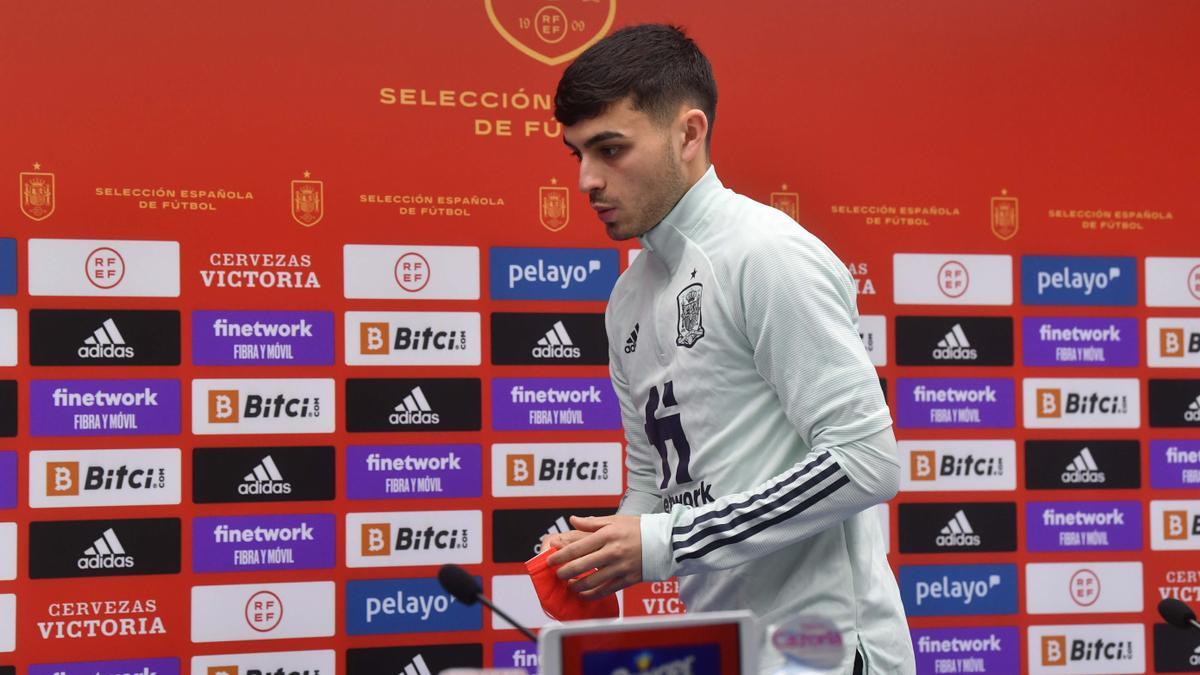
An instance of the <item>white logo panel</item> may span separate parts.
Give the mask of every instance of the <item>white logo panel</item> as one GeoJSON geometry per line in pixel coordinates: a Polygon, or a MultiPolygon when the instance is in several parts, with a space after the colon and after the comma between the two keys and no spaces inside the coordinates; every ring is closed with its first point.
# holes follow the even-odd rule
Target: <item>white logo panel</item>
{"type": "Polygon", "coordinates": [[[0,652],[15,652],[16,597],[14,594],[0,594],[0,652]]]}
{"type": "MultiPolygon", "coordinates": [[[[516,622],[529,628],[540,628],[552,622],[542,609],[531,579],[526,573],[518,575],[500,575],[492,577],[491,597],[494,603],[509,613],[516,622]]],[[[492,613],[492,629],[511,629],[510,625],[496,614],[492,613]]],[[[623,591],[617,591],[619,614],[623,616],[623,591]]]]}
{"type": "Polygon", "coordinates": [[[888,357],[887,320],[884,315],[859,315],[859,332],[865,348],[873,365],[878,366],[886,366],[888,357]]]}
{"type": "Polygon", "coordinates": [[[446,564],[474,564],[482,562],[482,511],[458,511],[350,513],[346,515],[346,567],[383,567],[446,564]]]}
{"type": "Polygon", "coordinates": [[[345,361],[347,365],[461,365],[478,366],[481,362],[481,314],[473,312],[347,312],[345,316],[345,361]]]}
{"type": "Polygon", "coordinates": [[[1145,629],[1143,624],[1129,624],[1059,625],[1029,627],[1027,644],[1029,673],[1033,675],[1113,675],[1145,673],[1145,629]]]}
{"type": "Polygon", "coordinates": [[[16,579],[17,573],[17,524],[10,522],[0,523],[0,581],[7,581],[16,579]]]}
{"type": "Polygon", "coordinates": [[[53,451],[32,451],[29,456],[29,501],[32,508],[179,504],[181,500],[181,451],[177,448],[156,449],[53,451]]]}
{"type": "Polygon", "coordinates": [[[226,434],[277,434],[333,433],[335,425],[334,379],[197,379],[192,382],[192,425],[194,434],[203,435],[226,434]]]}
{"type": "Polygon", "coordinates": [[[930,440],[926,441],[906,440],[898,443],[902,458],[900,490],[911,492],[954,491],[1016,490],[1016,443],[1011,440],[930,440]]]}
{"type": "Polygon", "coordinates": [[[1147,323],[1146,343],[1147,347],[1147,362],[1150,367],[1168,368],[1177,367],[1200,368],[1200,319],[1192,318],[1148,318],[1147,323]]]}
{"type": "Polygon", "coordinates": [[[16,309],[0,309],[0,366],[6,367],[17,365],[18,353],[17,339],[18,341],[17,314],[16,309]]]}
{"type": "Polygon", "coordinates": [[[478,300],[480,296],[479,247],[453,246],[399,246],[346,244],[344,248],[344,294],[347,299],[413,299],[478,300]]]}
{"type": "Polygon", "coordinates": [[[893,256],[894,300],[896,304],[951,305],[1013,305],[1012,257],[1008,255],[910,254],[898,253],[893,256]]]}
{"type": "Polygon", "coordinates": [[[237,675],[254,670],[264,674],[283,673],[308,673],[326,675],[336,675],[336,652],[331,650],[302,651],[194,656],[191,661],[191,675],[219,675],[210,672],[210,668],[231,668],[220,675],[237,675]]]}
{"type": "Polygon", "coordinates": [[[29,294],[35,296],[179,297],[180,292],[180,248],[178,242],[167,241],[41,239],[29,239],[29,294]]]}
{"type": "Polygon", "coordinates": [[[1152,500],[1150,504],[1151,550],[1200,550],[1200,500],[1152,500]]]}
{"type": "Polygon", "coordinates": [[[622,495],[622,446],[618,443],[531,443],[527,444],[492,444],[492,494],[497,497],[527,497],[581,495],[622,495]]]}
{"type": "Polygon", "coordinates": [[[1023,381],[1023,418],[1025,428],[1136,428],[1140,426],[1140,381],[1133,378],[1088,378],[1070,379],[1048,378],[1028,378],[1023,381]]]}
{"type": "Polygon", "coordinates": [[[1200,307],[1200,258],[1152,257],[1147,257],[1145,264],[1145,295],[1147,307],[1200,307]]]}
{"type": "Polygon", "coordinates": [[[1072,562],[1068,563],[1031,563],[1026,565],[1026,607],[1029,614],[1132,612],[1143,612],[1142,580],[1143,567],[1141,562],[1072,562]]]}
{"type": "Polygon", "coordinates": [[[320,582],[270,583],[192,587],[191,639],[194,643],[292,638],[329,637],[335,633],[335,584],[329,580],[320,582]]]}

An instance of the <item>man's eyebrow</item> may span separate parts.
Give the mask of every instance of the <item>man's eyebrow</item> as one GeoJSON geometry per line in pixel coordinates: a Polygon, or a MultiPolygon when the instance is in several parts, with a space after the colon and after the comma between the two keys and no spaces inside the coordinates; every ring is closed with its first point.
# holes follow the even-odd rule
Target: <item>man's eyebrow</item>
{"type": "MultiPolygon", "coordinates": [[[[584,142],[583,147],[587,149],[599,143],[617,138],[625,138],[625,135],[616,131],[604,131],[594,135],[584,142]]],[[[573,150],[578,149],[564,138],[562,142],[573,150]]]]}

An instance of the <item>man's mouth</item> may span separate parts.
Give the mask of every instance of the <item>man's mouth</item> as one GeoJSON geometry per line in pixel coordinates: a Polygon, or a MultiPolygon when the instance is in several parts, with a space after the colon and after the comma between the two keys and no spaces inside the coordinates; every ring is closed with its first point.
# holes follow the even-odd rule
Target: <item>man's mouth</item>
{"type": "Polygon", "coordinates": [[[596,210],[598,217],[607,224],[611,224],[616,216],[616,207],[603,204],[592,204],[592,208],[596,210]]]}

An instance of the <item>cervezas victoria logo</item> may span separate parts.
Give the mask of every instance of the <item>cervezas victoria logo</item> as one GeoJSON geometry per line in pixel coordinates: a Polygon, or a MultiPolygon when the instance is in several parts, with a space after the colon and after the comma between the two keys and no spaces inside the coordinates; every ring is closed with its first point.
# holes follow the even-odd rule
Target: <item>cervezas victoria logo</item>
{"type": "Polygon", "coordinates": [[[246,288],[281,289],[318,289],[322,287],[317,271],[313,267],[313,259],[310,254],[285,252],[226,252],[218,251],[207,255],[207,265],[198,271],[205,288],[237,289],[246,288]]]}
{"type": "Polygon", "coordinates": [[[535,0],[484,0],[485,10],[493,26],[505,40],[523,54],[551,67],[570,61],[604,36],[614,23],[617,0],[569,0],[549,4],[535,0]]]}

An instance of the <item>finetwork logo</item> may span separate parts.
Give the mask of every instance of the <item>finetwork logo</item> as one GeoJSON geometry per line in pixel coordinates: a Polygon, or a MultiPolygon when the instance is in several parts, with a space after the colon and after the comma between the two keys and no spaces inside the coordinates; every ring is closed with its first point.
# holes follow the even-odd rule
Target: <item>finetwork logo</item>
{"type": "Polygon", "coordinates": [[[192,347],[193,363],[197,365],[333,365],[334,322],[332,312],[248,311],[195,311],[192,316],[192,347]]]}
{"type": "Polygon", "coordinates": [[[1128,318],[1062,317],[1028,317],[1023,320],[1023,361],[1025,366],[1105,366],[1110,367],[1137,366],[1139,362],[1137,319],[1128,318]]]}
{"type": "Polygon", "coordinates": [[[1064,305],[1131,306],[1137,303],[1135,258],[1118,257],[1023,256],[1021,262],[1022,302],[1028,305],[1064,305]]]}
{"type": "Polygon", "coordinates": [[[1013,399],[1013,382],[1009,379],[956,379],[952,378],[932,379],[899,378],[898,383],[898,419],[900,427],[919,428],[1012,428],[1014,420],[1013,399]]]}
{"type": "Polygon", "coordinates": [[[951,628],[913,629],[911,633],[919,673],[985,673],[1002,674],[1019,672],[1019,633],[1016,627],[988,627],[984,628],[951,628]]]}
{"type": "Polygon", "coordinates": [[[30,453],[29,493],[30,506],[36,508],[180,504],[181,481],[180,452],[178,448],[159,449],[60,451],[35,451],[30,453]]]}
{"type": "Polygon", "coordinates": [[[1011,441],[934,441],[900,441],[899,446],[902,454],[907,456],[907,471],[902,472],[900,490],[909,492],[948,491],[1014,490],[1016,486],[1015,465],[1015,443],[1011,441]]]}
{"type": "Polygon", "coordinates": [[[1089,625],[1029,626],[1028,631],[1028,665],[1031,675],[1058,673],[1100,674],[1109,673],[1134,673],[1145,672],[1144,626],[1140,624],[1097,624],[1089,625]]]}
{"type": "Polygon", "coordinates": [[[1026,428],[1137,428],[1140,424],[1140,384],[1136,378],[1096,378],[1064,379],[1026,378],[1023,383],[1024,422],[1026,428]]]}
{"type": "Polygon", "coordinates": [[[618,275],[618,252],[614,249],[567,249],[498,247],[490,249],[490,291],[492,299],[511,300],[607,300],[618,275]]]}
{"type": "Polygon", "coordinates": [[[480,314],[473,312],[347,312],[345,324],[346,365],[480,365],[480,314]]]}
{"type": "Polygon", "coordinates": [[[610,381],[606,378],[497,378],[492,380],[492,401],[493,427],[498,430],[620,429],[619,411],[610,381]]]}
{"type": "Polygon", "coordinates": [[[155,519],[37,522],[30,523],[30,578],[51,578],[148,574],[174,574],[180,571],[180,520],[176,518],[155,519]],[[64,555],[64,550],[77,553],[64,555]]]}
{"type": "Polygon", "coordinates": [[[482,488],[482,454],[480,445],[463,444],[459,445],[361,446],[352,445],[347,447],[347,498],[352,499],[411,499],[465,497],[480,497],[482,488]]]}
{"type": "Polygon", "coordinates": [[[139,659],[104,661],[39,664],[31,664],[28,669],[28,675],[180,675],[180,658],[159,658],[139,659]]]}
{"type": "Polygon", "coordinates": [[[31,434],[35,436],[120,435],[174,435],[179,433],[180,389],[178,380],[133,380],[33,380],[30,384],[31,411],[30,418],[31,434]]]}
{"type": "Polygon", "coordinates": [[[333,568],[335,558],[335,517],[331,514],[275,515],[198,517],[192,523],[193,540],[192,544],[193,572],[229,572],[333,568]]]}
{"type": "Polygon", "coordinates": [[[1054,551],[1113,551],[1142,549],[1141,503],[1136,501],[1088,501],[1084,502],[1029,502],[1026,508],[1027,549],[1033,552],[1054,551]]]}
{"type": "Polygon", "coordinates": [[[1200,440],[1152,440],[1150,446],[1151,488],[1190,488],[1200,484],[1200,440]]]}
{"type": "Polygon", "coordinates": [[[334,429],[333,413],[334,395],[332,379],[193,379],[192,394],[192,414],[193,434],[331,433],[334,429]]]}
{"type": "Polygon", "coordinates": [[[622,483],[621,445],[617,443],[575,443],[571,444],[493,444],[492,449],[492,495],[498,497],[588,495],[615,495],[621,493],[622,483]]]}
{"type": "Polygon", "coordinates": [[[351,567],[380,567],[421,565],[451,563],[466,564],[480,563],[482,559],[482,512],[476,511],[458,511],[351,513],[346,515],[346,566],[351,567]]]}
{"type": "Polygon", "coordinates": [[[977,614],[1017,614],[1016,566],[1012,564],[989,564],[985,565],[906,566],[900,566],[900,582],[902,598],[908,614],[914,616],[931,616],[977,614]]]}

